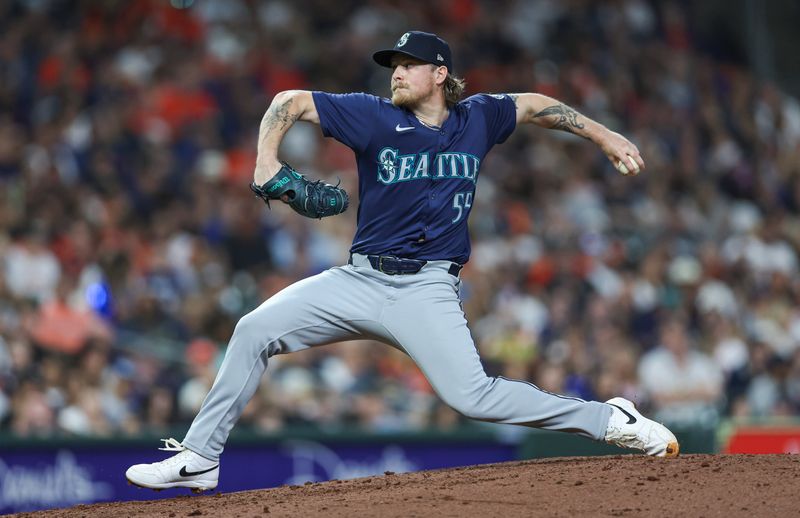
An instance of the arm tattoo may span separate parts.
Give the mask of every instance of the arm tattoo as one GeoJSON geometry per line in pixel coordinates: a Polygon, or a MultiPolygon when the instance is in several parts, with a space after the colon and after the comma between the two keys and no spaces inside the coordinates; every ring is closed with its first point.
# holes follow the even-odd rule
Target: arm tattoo
{"type": "Polygon", "coordinates": [[[281,130],[283,130],[298,120],[299,114],[288,112],[293,100],[290,98],[280,104],[271,106],[262,120],[261,129],[267,132],[277,127],[281,130]]]}
{"type": "Polygon", "coordinates": [[[586,126],[577,120],[579,113],[570,107],[563,104],[559,104],[548,107],[533,115],[533,118],[544,117],[555,117],[551,123],[550,128],[563,130],[568,132],[575,133],[575,129],[582,129],[586,126]]]}

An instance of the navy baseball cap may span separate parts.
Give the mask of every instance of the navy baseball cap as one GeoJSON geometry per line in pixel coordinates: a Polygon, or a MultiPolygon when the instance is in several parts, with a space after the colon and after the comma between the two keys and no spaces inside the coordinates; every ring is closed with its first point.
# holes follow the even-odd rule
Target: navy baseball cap
{"type": "Polygon", "coordinates": [[[396,54],[401,54],[415,58],[434,65],[447,67],[449,73],[453,72],[452,58],[450,48],[446,41],[434,34],[420,31],[410,31],[403,34],[392,49],[379,50],[373,54],[374,61],[382,66],[391,68],[391,59],[396,54]]]}

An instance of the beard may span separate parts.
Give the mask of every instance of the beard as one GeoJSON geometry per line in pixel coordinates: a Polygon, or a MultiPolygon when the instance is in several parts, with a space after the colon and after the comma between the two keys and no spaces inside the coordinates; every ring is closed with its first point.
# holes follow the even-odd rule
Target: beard
{"type": "Polygon", "coordinates": [[[392,89],[392,94],[391,101],[393,105],[401,108],[412,109],[419,103],[421,96],[413,93],[407,88],[395,88],[392,89]]]}
{"type": "Polygon", "coordinates": [[[398,107],[403,108],[411,108],[415,104],[416,104],[412,94],[406,89],[396,89],[398,90],[393,90],[391,100],[392,104],[398,107]]]}

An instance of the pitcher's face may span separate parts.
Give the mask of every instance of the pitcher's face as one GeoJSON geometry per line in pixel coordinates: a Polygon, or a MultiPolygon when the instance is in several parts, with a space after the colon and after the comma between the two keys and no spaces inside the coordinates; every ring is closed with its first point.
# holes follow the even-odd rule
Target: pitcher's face
{"type": "Polygon", "coordinates": [[[437,67],[433,65],[407,56],[399,55],[392,58],[393,72],[391,79],[392,103],[399,107],[412,109],[428,99],[435,91],[436,87],[437,67]]]}

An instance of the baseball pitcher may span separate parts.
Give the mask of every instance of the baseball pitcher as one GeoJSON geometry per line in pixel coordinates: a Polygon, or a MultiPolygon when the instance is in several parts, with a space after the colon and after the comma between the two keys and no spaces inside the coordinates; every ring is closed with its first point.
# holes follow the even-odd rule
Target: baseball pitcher
{"type": "Polygon", "coordinates": [[[255,391],[271,357],[333,342],[370,338],[398,347],[415,361],[441,399],[463,415],[480,420],[562,431],[643,451],[657,457],[676,457],[680,448],[674,435],[664,426],[642,416],[627,399],[617,398],[602,403],[545,392],[530,382],[486,376],[459,303],[459,272],[471,253],[467,224],[483,159],[494,145],[505,141],[519,124],[526,123],[573,133],[595,142],[622,174],[637,174],[646,167],[638,149],[627,139],[552,98],[533,93],[492,95],[478,94],[461,100],[465,82],[453,76],[453,63],[448,43],[434,34],[414,31],[403,34],[392,48],[374,53],[375,62],[391,69],[391,100],[363,93],[342,94],[302,91],[283,91],[274,98],[261,123],[252,191],[266,201],[279,200],[306,217],[319,218],[339,214],[348,208],[348,195],[339,187],[311,180],[278,159],[278,148],[288,129],[299,120],[320,125],[322,132],[354,150],[357,161],[360,201],[349,263],[297,282],[275,295],[238,321],[216,380],[183,441],[166,439],[164,450],[176,453],[165,461],[131,466],[125,475],[132,484],[155,489],[185,487],[200,491],[217,487],[223,449],[230,432],[255,391]]]}

